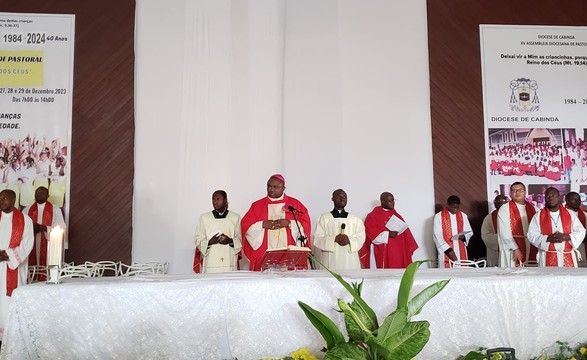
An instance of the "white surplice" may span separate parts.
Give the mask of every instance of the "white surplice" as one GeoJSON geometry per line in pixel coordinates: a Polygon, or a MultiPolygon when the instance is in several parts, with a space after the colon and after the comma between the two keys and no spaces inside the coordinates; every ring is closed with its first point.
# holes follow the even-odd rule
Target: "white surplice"
{"type": "Polygon", "coordinates": [[[238,270],[238,254],[242,248],[241,234],[240,215],[230,210],[225,218],[215,218],[211,211],[201,215],[199,221],[196,231],[195,238],[195,242],[202,255],[203,260],[202,273],[212,273],[234,271],[238,270]],[[224,234],[233,239],[233,246],[222,244],[216,244],[208,246],[209,240],[217,233],[224,234]]]}
{"type": "Polygon", "coordinates": [[[361,265],[359,258],[359,252],[365,241],[366,235],[364,225],[362,220],[352,214],[348,214],[347,218],[334,218],[331,213],[325,213],[320,216],[314,235],[314,246],[318,249],[320,261],[331,270],[360,269],[361,265]],[[343,232],[349,237],[349,245],[341,246],[334,241],[336,236],[343,232]],[[342,224],[346,224],[344,230],[341,229],[342,224]]]}
{"type": "MultiPolygon", "coordinates": [[[[540,219],[540,213],[536,213],[529,225],[527,236],[529,241],[539,249],[538,254],[538,262],[539,266],[545,266],[546,256],[551,243],[546,241],[548,236],[542,234],[540,219]]],[[[570,251],[573,259],[574,267],[578,267],[577,256],[578,248],[585,236],[586,231],[577,216],[573,211],[569,211],[571,218],[571,229],[570,240],[573,250],[570,251]]],[[[563,234],[563,225],[560,216],[560,211],[555,212],[549,212],[553,233],[557,231],[563,234]]],[[[565,242],[560,243],[555,243],[554,246],[556,250],[558,264],[559,268],[563,266],[563,261],[565,242]]]]}
{"type": "Polygon", "coordinates": [[[0,249],[5,250],[9,257],[9,261],[0,261],[0,332],[3,332],[7,321],[11,297],[6,295],[6,282],[7,266],[11,269],[18,269],[18,286],[26,285],[28,274],[28,256],[34,244],[34,237],[32,221],[29,217],[24,214],[24,228],[22,241],[18,247],[10,249],[9,247],[12,231],[13,212],[7,213],[2,213],[0,220],[0,249]]]}

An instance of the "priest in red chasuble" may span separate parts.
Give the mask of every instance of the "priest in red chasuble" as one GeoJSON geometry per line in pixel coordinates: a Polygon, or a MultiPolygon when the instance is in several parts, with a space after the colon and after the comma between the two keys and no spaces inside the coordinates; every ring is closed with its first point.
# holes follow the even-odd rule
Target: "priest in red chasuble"
{"type": "Polygon", "coordinates": [[[380,196],[380,201],[381,205],[374,208],[367,216],[365,220],[366,240],[360,252],[360,257],[363,268],[396,268],[406,268],[412,261],[412,256],[418,245],[409,228],[400,233],[387,227],[388,221],[394,216],[403,223],[404,221],[403,217],[395,210],[395,196],[389,192],[383,192],[380,196]]]}
{"type": "Polygon", "coordinates": [[[311,223],[307,208],[298,200],[285,194],[285,178],[280,174],[274,174],[267,180],[267,196],[254,202],[241,221],[243,241],[243,250],[250,263],[250,271],[261,271],[261,259],[267,250],[285,248],[289,245],[305,246],[311,248],[311,244],[309,236],[311,229],[311,223]]]}

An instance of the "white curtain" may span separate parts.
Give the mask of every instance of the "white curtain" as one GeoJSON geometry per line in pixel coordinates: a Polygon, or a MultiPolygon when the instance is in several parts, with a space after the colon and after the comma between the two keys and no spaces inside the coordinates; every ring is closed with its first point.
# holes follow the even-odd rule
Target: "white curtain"
{"type": "Polygon", "coordinates": [[[193,234],[199,213],[211,210],[211,195],[215,189],[228,191],[230,209],[244,215],[251,202],[265,195],[266,180],[272,173],[281,172],[286,178],[286,192],[308,205],[314,224],[320,213],[331,210],[331,192],[337,188],[344,188],[350,197],[347,210],[362,218],[377,204],[380,192],[392,191],[398,199],[397,209],[406,218],[421,246],[416,258],[433,258],[435,254],[431,239],[431,218],[434,211],[428,81],[425,1],[246,0],[177,0],[161,2],[138,0],[137,5],[135,199],[134,208],[133,261],[169,260],[171,273],[189,273],[193,257],[193,234]]]}

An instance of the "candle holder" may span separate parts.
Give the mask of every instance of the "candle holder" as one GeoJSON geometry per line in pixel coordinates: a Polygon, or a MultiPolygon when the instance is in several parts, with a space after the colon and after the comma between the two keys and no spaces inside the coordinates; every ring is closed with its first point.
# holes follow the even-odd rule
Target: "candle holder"
{"type": "Polygon", "coordinates": [[[57,284],[61,283],[59,275],[61,270],[61,267],[57,265],[50,265],[52,266],[47,266],[47,279],[46,283],[49,284],[57,284]]]}
{"type": "Polygon", "coordinates": [[[47,284],[57,284],[61,282],[59,276],[63,264],[64,254],[64,241],[63,243],[64,235],[64,230],[58,226],[50,230],[49,236],[49,240],[47,244],[47,284]]]}

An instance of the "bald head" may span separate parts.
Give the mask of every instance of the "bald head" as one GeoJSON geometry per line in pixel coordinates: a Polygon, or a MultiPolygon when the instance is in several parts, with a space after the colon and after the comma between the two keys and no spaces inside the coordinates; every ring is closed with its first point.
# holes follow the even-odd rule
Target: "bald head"
{"type": "Polygon", "coordinates": [[[380,199],[381,205],[384,209],[390,210],[393,210],[395,206],[395,199],[393,194],[389,192],[384,192],[380,195],[380,199]]]}

